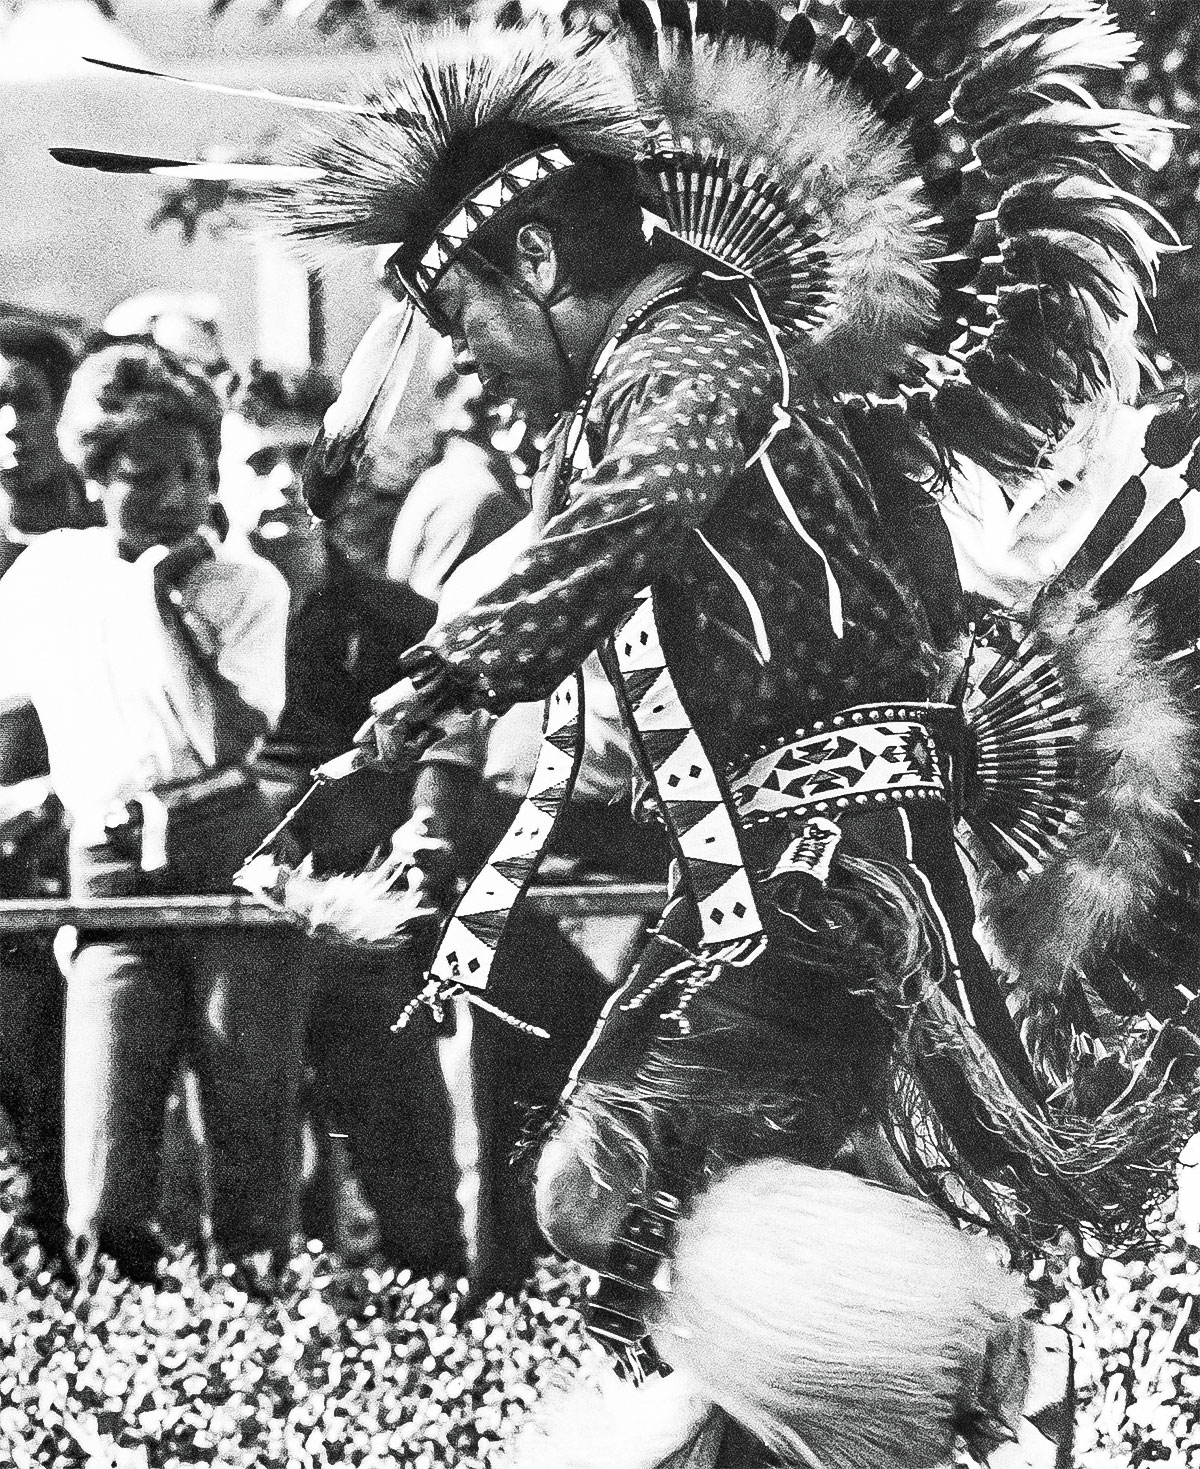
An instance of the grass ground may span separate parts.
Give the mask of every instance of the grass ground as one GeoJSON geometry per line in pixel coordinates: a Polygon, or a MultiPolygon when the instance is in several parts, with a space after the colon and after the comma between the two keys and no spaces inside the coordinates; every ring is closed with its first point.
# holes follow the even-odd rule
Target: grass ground
{"type": "MultiPolygon", "coordinates": [[[[0,1464],[13,1469],[312,1469],[340,1464],[379,1469],[478,1469],[552,1381],[567,1379],[589,1355],[578,1310],[584,1282],[576,1272],[548,1265],[519,1302],[496,1298],[470,1315],[450,1283],[366,1270],[341,1271],[315,1247],[295,1260],[279,1301],[252,1301],[226,1278],[202,1280],[190,1259],[176,1260],[162,1288],[138,1287],[106,1275],[88,1301],[78,1300],[52,1278],[21,1219],[21,1179],[13,1164],[0,1161],[0,1464]]],[[[1080,1380],[1078,1469],[1117,1469],[1153,1463],[1172,1469],[1200,1469],[1200,1252],[1166,1219],[1142,1258],[1104,1264],[1095,1285],[1083,1286],[1074,1267],[1049,1315],[1076,1334],[1080,1380]]]]}

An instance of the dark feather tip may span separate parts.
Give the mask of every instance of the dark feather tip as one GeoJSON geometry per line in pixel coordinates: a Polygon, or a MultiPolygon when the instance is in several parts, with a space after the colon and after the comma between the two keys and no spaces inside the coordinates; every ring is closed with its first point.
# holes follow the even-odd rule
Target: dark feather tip
{"type": "Polygon", "coordinates": [[[72,148],[50,148],[50,154],[57,162],[70,166],[122,174],[145,174],[156,168],[187,167],[187,161],[166,158],[130,155],[99,150],[72,148]]]}
{"type": "Polygon", "coordinates": [[[1178,544],[1186,529],[1186,516],[1178,499],[1170,501],[1160,509],[1136,538],[1096,580],[1093,591],[1098,607],[1110,606],[1129,592],[1135,583],[1152,570],[1178,544]]]}
{"type": "Polygon", "coordinates": [[[165,75],[148,69],[90,56],[83,56],[82,60],[91,65],[124,73],[158,78],[165,75]]]}
{"type": "Polygon", "coordinates": [[[806,65],[812,57],[816,45],[817,34],[812,22],[806,15],[796,15],[789,23],[781,41],[781,49],[796,65],[806,65]]]}
{"type": "Polygon", "coordinates": [[[1084,541],[1054,583],[1055,587],[1080,588],[1092,581],[1108,562],[1117,548],[1133,529],[1145,508],[1147,496],[1145,485],[1139,475],[1130,477],[1109,503],[1084,541]]]}
{"type": "Polygon", "coordinates": [[[695,29],[697,35],[719,36],[722,32],[724,21],[724,0],[697,0],[696,8],[695,29]]]}
{"type": "Polygon", "coordinates": [[[727,0],[724,22],[724,30],[727,35],[769,46],[774,44],[778,30],[778,20],[772,7],[763,0],[727,0]]]}
{"type": "Polygon", "coordinates": [[[692,24],[691,15],[685,0],[660,0],[659,6],[662,23],[665,30],[673,31],[686,48],[690,48],[692,37],[692,24]]]}
{"type": "Polygon", "coordinates": [[[638,45],[643,49],[652,53],[657,50],[658,29],[652,14],[644,0],[619,0],[618,12],[621,19],[629,29],[638,45]]]}

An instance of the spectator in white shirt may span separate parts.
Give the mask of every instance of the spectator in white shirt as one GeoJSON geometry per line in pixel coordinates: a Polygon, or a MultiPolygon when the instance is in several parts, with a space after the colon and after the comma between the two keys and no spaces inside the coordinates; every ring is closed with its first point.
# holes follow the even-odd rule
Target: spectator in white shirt
{"type": "MultiPolygon", "coordinates": [[[[51,1259],[61,1259],[64,1247],[65,1199],[62,1154],[63,985],[49,934],[0,934],[0,1103],[14,1127],[29,1180],[27,1219],[51,1259]]],[[[58,332],[35,319],[0,318],[0,578],[33,543],[50,530],[98,524],[99,516],[85,498],[82,481],[64,462],[57,443],[57,421],[75,364],[75,352],[58,332]]],[[[65,830],[60,807],[50,789],[44,737],[33,706],[26,704],[0,712],[0,898],[27,898],[61,893],[65,880],[65,830]]]]}
{"type": "MultiPolygon", "coordinates": [[[[71,894],[81,900],[153,892],[221,893],[271,817],[245,764],[282,709],[287,590],[281,575],[260,560],[228,557],[207,529],[223,408],[206,380],[154,347],[112,347],[85,361],[71,385],[60,426],[64,450],[104,506],[105,527],[51,532],[32,545],[0,585],[0,702],[29,697],[45,729],[53,784],[71,819],[71,894]]],[[[291,1005],[274,935],[202,929],[196,932],[85,933],[68,982],[65,1086],[68,1223],[83,1261],[102,1248],[131,1276],[153,1278],[159,1252],[155,1218],[164,1103],[176,1064],[186,1047],[198,1071],[212,1163],[214,1236],[232,1259],[258,1270],[265,1250],[281,1256],[290,1246],[294,1140],[291,1005]]]]}

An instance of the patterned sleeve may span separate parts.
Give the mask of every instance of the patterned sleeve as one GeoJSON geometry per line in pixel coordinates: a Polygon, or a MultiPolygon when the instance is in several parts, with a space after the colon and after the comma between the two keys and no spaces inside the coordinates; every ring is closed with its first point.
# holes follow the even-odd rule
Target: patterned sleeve
{"type": "Polygon", "coordinates": [[[708,380],[660,374],[631,388],[614,390],[606,400],[599,395],[594,409],[605,445],[597,462],[572,480],[567,507],[550,519],[533,544],[515,561],[508,577],[473,607],[437,628],[427,643],[449,665],[456,694],[462,703],[500,711],[520,701],[544,697],[610,633],[641,589],[682,554],[686,537],[702,522],[746,463],[736,403],[708,380]]]}

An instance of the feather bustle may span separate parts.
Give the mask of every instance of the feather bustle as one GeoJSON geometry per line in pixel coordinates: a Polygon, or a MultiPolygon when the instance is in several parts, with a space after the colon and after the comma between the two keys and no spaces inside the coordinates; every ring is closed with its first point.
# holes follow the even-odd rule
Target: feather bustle
{"type": "Polygon", "coordinates": [[[1100,612],[1087,592],[1065,590],[1044,600],[1037,611],[1037,636],[1056,656],[1067,692],[1087,710],[1086,734],[1080,749],[1084,820],[1063,860],[1015,888],[1000,879],[985,893],[984,914],[995,949],[1025,987],[1056,992],[1072,974],[1085,972],[1115,937],[1143,921],[1164,880],[1166,863],[1180,839],[1179,813],[1195,795],[1198,778],[1196,739],[1174,675],[1156,661],[1153,633],[1146,617],[1126,600],[1100,612]]]}

